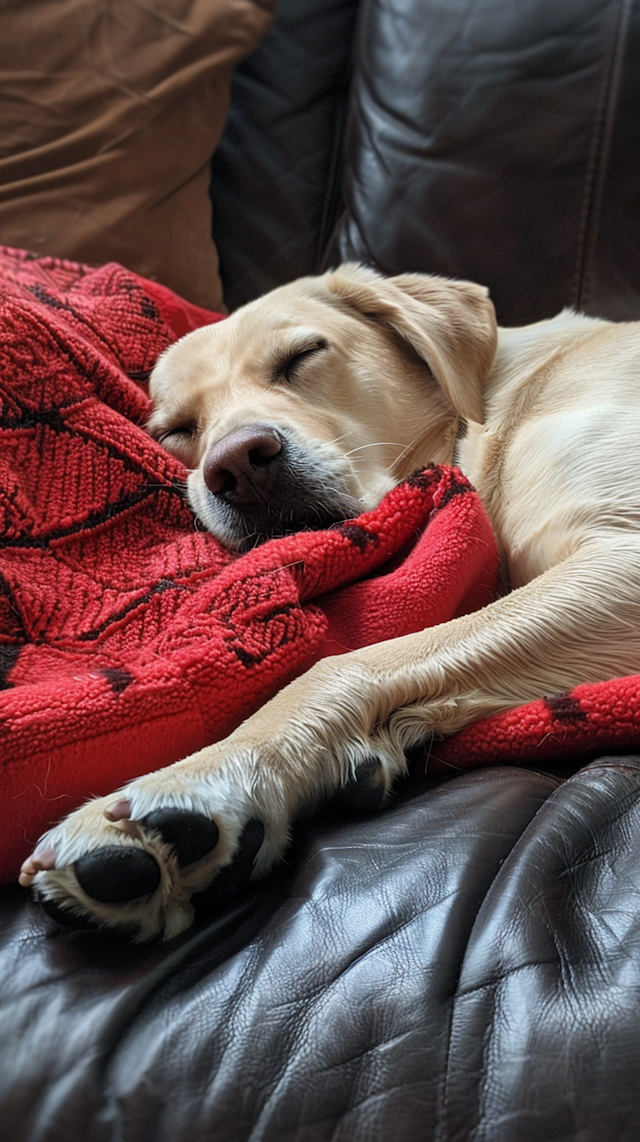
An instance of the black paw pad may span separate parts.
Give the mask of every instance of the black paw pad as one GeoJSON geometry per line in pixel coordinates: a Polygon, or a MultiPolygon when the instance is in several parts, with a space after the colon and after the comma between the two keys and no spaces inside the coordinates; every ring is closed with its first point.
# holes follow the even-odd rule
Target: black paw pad
{"type": "Polygon", "coordinates": [[[142,848],[110,846],[96,850],[79,859],[74,866],[78,882],[85,893],[98,902],[112,904],[122,904],[152,893],[160,882],[160,868],[152,856],[142,848]]]}
{"type": "Polygon", "coordinates": [[[200,813],[176,808],[161,808],[150,813],[141,821],[145,828],[159,832],[164,842],[173,847],[179,865],[183,867],[200,860],[211,852],[217,845],[219,833],[216,823],[200,813]]]}
{"type": "Polygon", "coordinates": [[[386,788],[382,763],[376,758],[369,758],[358,766],[356,776],[352,779],[331,798],[328,807],[333,811],[346,814],[367,814],[374,813],[380,810],[385,800],[386,788]]]}
{"type": "Polygon", "coordinates": [[[264,841],[264,826],[261,821],[253,820],[247,824],[242,834],[238,849],[230,865],[222,869],[212,884],[202,892],[193,897],[193,903],[199,908],[210,910],[219,909],[237,894],[247,883],[252,873],[256,857],[264,841]]]}

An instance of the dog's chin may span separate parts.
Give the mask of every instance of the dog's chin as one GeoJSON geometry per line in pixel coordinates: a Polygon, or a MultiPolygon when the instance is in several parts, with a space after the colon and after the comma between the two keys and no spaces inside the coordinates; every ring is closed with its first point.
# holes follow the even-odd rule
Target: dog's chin
{"type": "Polygon", "coordinates": [[[271,539],[284,537],[300,531],[323,530],[355,517],[364,510],[363,502],[344,494],[312,500],[301,499],[291,510],[271,511],[269,505],[257,504],[257,510],[245,509],[241,510],[221,497],[212,495],[205,490],[189,487],[189,499],[192,509],[200,522],[222,545],[238,553],[245,553],[271,539]]]}

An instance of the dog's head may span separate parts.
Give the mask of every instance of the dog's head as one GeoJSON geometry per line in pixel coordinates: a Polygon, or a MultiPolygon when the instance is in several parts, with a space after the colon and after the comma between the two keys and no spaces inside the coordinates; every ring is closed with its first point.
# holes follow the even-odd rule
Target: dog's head
{"type": "Polygon", "coordinates": [[[346,265],[319,277],[301,279],[248,304],[226,320],[187,335],[162,355],[150,379],[154,409],[148,426],[152,435],[191,469],[188,484],[191,505],[208,530],[228,546],[244,551],[262,539],[305,528],[325,527],[373,508],[397,481],[428,462],[450,462],[460,419],[482,422],[482,387],[493,362],[497,337],[495,315],[485,289],[474,284],[412,274],[386,279],[359,265],[346,265]]]}

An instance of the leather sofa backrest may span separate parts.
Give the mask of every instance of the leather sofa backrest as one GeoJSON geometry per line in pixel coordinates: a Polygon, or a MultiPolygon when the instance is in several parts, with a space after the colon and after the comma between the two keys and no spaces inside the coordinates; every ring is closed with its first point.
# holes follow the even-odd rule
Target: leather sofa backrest
{"type": "Polygon", "coordinates": [[[214,236],[218,248],[226,303],[231,310],[280,284],[318,271],[341,205],[341,157],[350,79],[350,54],[358,0],[279,0],[277,20],[258,47],[235,71],[228,125],[213,160],[211,188],[214,236]]]}
{"type": "MultiPolygon", "coordinates": [[[[353,4],[313,0],[281,0],[278,23],[237,75],[233,114],[214,169],[214,195],[220,195],[220,176],[236,202],[234,228],[216,236],[224,269],[233,283],[232,307],[286,280],[347,260],[362,260],[387,273],[419,271],[473,279],[489,286],[502,324],[521,324],[551,316],[567,305],[617,320],[640,317],[640,210],[640,134],[636,129],[640,94],[640,0],[474,0],[360,0],[352,53],[353,70],[342,169],[330,156],[339,136],[353,4]],[[312,137],[303,115],[304,102],[318,101],[317,133],[312,137]],[[344,204],[334,236],[328,241],[327,224],[340,194],[344,204]],[[263,173],[269,171],[269,193],[262,210],[263,173]]],[[[230,200],[219,216],[233,217],[230,200]]]]}

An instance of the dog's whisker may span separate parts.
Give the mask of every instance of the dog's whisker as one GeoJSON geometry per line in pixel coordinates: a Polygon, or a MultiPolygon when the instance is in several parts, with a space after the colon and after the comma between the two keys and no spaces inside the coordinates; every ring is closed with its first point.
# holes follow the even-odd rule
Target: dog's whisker
{"type": "Polygon", "coordinates": [[[376,441],[357,446],[344,454],[345,457],[349,457],[366,449],[385,446],[398,447],[402,447],[401,442],[391,441],[376,441]]]}
{"type": "Polygon", "coordinates": [[[323,444],[323,447],[328,448],[335,444],[339,443],[345,439],[349,436],[353,435],[353,430],[350,430],[323,444]]]}
{"type": "Polygon", "coordinates": [[[400,464],[405,457],[412,452],[420,439],[421,433],[418,433],[402,450],[395,459],[394,463],[394,467],[400,464]]]}

